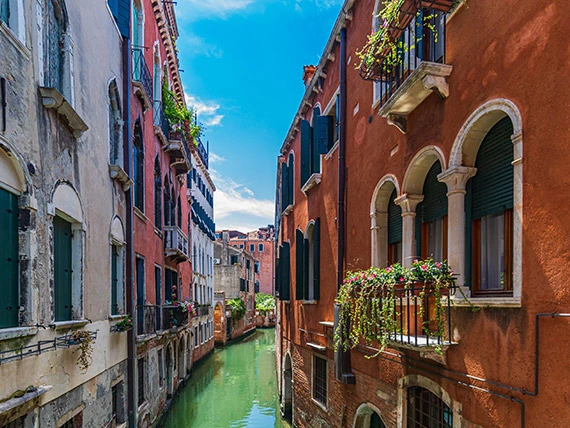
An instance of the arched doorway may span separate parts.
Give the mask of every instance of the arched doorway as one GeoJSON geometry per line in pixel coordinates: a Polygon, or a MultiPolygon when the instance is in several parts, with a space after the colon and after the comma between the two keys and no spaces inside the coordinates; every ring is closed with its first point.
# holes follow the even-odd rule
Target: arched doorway
{"type": "Polygon", "coordinates": [[[378,408],[372,404],[368,403],[361,405],[358,409],[356,413],[353,428],[385,428],[386,426],[381,417],[380,412],[378,408]]]}
{"type": "Polygon", "coordinates": [[[292,364],[290,355],[286,353],[285,361],[283,367],[283,375],[281,409],[282,417],[289,422],[292,422],[292,364]]]}

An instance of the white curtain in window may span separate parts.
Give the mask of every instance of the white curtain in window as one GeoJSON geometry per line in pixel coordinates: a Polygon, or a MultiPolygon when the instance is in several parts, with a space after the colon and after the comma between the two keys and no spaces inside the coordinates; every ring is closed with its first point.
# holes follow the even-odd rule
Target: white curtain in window
{"type": "Polygon", "coordinates": [[[432,258],[437,261],[443,261],[444,256],[443,245],[444,247],[443,236],[443,218],[428,222],[428,256],[432,258]]]}
{"type": "Polygon", "coordinates": [[[505,237],[504,224],[504,213],[500,213],[486,216],[481,219],[481,290],[500,290],[504,288],[504,241],[505,237]]]}

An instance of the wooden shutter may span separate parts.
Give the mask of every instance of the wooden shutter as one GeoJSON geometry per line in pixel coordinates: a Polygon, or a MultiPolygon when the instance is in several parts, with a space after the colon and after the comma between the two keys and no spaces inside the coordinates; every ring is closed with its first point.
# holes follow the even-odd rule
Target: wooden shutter
{"type": "Polygon", "coordinates": [[[18,327],[18,321],[19,296],[18,253],[18,211],[17,196],[10,193],[0,188],[0,271],[2,275],[2,281],[0,281],[0,294],[1,298],[0,309],[0,328],[18,327]]]}
{"type": "Polygon", "coordinates": [[[326,154],[333,144],[334,130],[334,118],[330,116],[318,116],[314,122],[317,152],[317,155],[326,154]]]}
{"type": "Polygon", "coordinates": [[[304,239],[303,242],[303,299],[308,301],[309,297],[309,257],[310,245],[308,239],[304,239]]]}
{"type": "Polygon", "coordinates": [[[295,170],[294,165],[294,158],[293,154],[290,154],[289,157],[288,170],[287,168],[288,176],[287,201],[289,205],[293,205],[294,179],[295,170]]]}
{"type": "Polygon", "coordinates": [[[304,239],[303,232],[297,228],[296,233],[296,238],[295,242],[296,250],[296,300],[303,300],[304,292],[304,239]]]}
{"type": "Polygon", "coordinates": [[[308,121],[302,118],[300,126],[301,132],[301,179],[300,188],[306,183],[311,174],[311,157],[312,135],[312,129],[308,121]]]}
{"type": "Polygon", "coordinates": [[[477,174],[472,178],[471,197],[471,216],[472,220],[511,209],[513,208],[513,192],[514,180],[512,160],[514,156],[511,138],[514,130],[510,118],[505,118],[500,121],[488,132],[481,145],[478,152],[476,162],[477,174]]]}
{"type": "Polygon", "coordinates": [[[115,315],[119,313],[118,308],[118,250],[116,245],[112,245],[111,264],[111,314],[115,315]]]}
{"type": "Polygon", "coordinates": [[[314,255],[313,253],[314,269],[313,267],[314,277],[313,281],[314,283],[314,300],[320,300],[320,218],[317,218],[314,225],[313,234],[313,247],[314,255]]]}
{"type": "Polygon", "coordinates": [[[422,203],[423,208],[421,222],[428,222],[442,218],[447,215],[448,211],[447,190],[446,184],[438,181],[437,177],[441,172],[441,164],[437,160],[428,172],[424,182],[423,191],[424,199],[422,203]]]}
{"type": "Polygon", "coordinates": [[[282,260],[283,247],[279,245],[279,257],[276,257],[275,262],[275,291],[276,297],[278,297],[281,301],[282,299],[281,289],[282,287],[282,275],[283,277],[282,268],[282,264],[281,260],[282,260]]]}
{"type": "Polygon", "coordinates": [[[156,301],[156,305],[160,306],[161,304],[162,306],[162,271],[159,267],[155,267],[155,285],[156,301]]]}
{"type": "MultiPolygon", "coordinates": [[[[340,94],[337,94],[336,98],[335,113],[335,121],[336,135],[336,139],[340,139],[340,94]]],[[[333,144],[334,146],[334,142],[333,140],[333,144]]]]}
{"type": "Polygon", "coordinates": [[[281,166],[281,178],[282,182],[281,191],[282,192],[281,197],[282,209],[281,207],[282,213],[286,209],[289,204],[288,202],[289,182],[288,183],[289,177],[288,167],[284,162],[281,166]]]}
{"type": "Polygon", "coordinates": [[[55,321],[66,321],[72,319],[72,233],[71,224],[63,219],[56,216],[54,219],[54,289],[55,315],[55,321]]]}
{"type": "Polygon", "coordinates": [[[8,27],[9,25],[10,5],[10,1],[8,0],[0,0],[0,20],[2,20],[8,27]]]}
{"type": "Polygon", "coordinates": [[[390,198],[388,208],[388,243],[391,244],[401,242],[402,238],[402,224],[401,207],[395,204],[394,201],[397,196],[397,192],[395,188],[390,198]]]}
{"type": "Polygon", "coordinates": [[[288,242],[284,242],[283,244],[281,256],[281,268],[282,272],[281,283],[280,296],[281,300],[290,300],[290,291],[291,285],[290,276],[290,245],[288,242]]]}

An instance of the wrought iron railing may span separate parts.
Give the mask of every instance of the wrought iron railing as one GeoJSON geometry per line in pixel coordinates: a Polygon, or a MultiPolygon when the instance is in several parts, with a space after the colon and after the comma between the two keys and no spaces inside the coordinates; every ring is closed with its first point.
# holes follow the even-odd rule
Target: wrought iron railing
{"type": "Polygon", "coordinates": [[[169,135],[169,123],[164,112],[163,106],[161,101],[155,99],[154,104],[154,126],[160,128],[166,139],[169,135]]]}
{"type": "Polygon", "coordinates": [[[201,139],[197,139],[197,148],[198,153],[204,164],[207,169],[208,167],[209,159],[209,155],[208,151],[200,140],[201,139]]]}
{"type": "Polygon", "coordinates": [[[189,321],[189,316],[188,312],[185,307],[177,306],[162,306],[162,329],[165,330],[173,328],[179,328],[183,327],[187,325],[189,321]]]}
{"type": "Polygon", "coordinates": [[[451,301],[449,297],[455,294],[457,286],[443,286],[438,289],[432,283],[415,282],[394,288],[394,298],[387,297],[388,290],[378,295],[380,307],[387,302],[393,306],[394,331],[390,333],[388,339],[392,342],[408,345],[419,346],[433,346],[450,344],[452,335],[451,326],[451,301]]]}
{"type": "Polygon", "coordinates": [[[141,306],[137,306],[137,334],[139,335],[152,334],[161,329],[161,317],[160,306],[152,305],[143,305],[141,306]]]}
{"type": "Polygon", "coordinates": [[[144,50],[141,48],[133,48],[132,51],[133,64],[132,77],[133,81],[137,82],[141,84],[149,100],[153,100],[153,83],[152,76],[149,69],[144,56],[144,50]]]}
{"type": "MultiPolygon", "coordinates": [[[[54,339],[37,341],[37,343],[28,345],[0,350],[0,365],[13,361],[20,360],[26,357],[40,355],[43,353],[60,348],[68,348],[80,345],[83,340],[81,337],[78,338],[72,333],[67,335],[55,337],[54,339]]],[[[89,334],[94,341],[97,337],[97,332],[89,332],[89,334]]]]}
{"type": "Polygon", "coordinates": [[[176,254],[189,258],[189,249],[188,238],[178,226],[164,226],[165,240],[165,251],[168,255],[172,255],[176,254]]]}
{"type": "Polygon", "coordinates": [[[420,9],[403,32],[396,44],[396,49],[392,50],[382,61],[374,74],[375,90],[382,106],[388,100],[422,62],[426,61],[440,63],[446,63],[446,21],[444,12],[437,10],[420,9]]]}

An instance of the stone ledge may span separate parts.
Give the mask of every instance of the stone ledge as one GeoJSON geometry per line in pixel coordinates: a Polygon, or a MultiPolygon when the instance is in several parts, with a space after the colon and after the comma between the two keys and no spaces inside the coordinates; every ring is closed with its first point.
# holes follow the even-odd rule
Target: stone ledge
{"type": "Polygon", "coordinates": [[[38,333],[38,327],[14,327],[16,328],[0,329],[0,341],[13,339],[23,337],[32,336],[38,333]]]}
{"type": "Polygon", "coordinates": [[[306,195],[309,190],[317,185],[321,183],[321,177],[322,177],[320,173],[313,173],[306,182],[301,189],[302,192],[306,195]]]}
{"type": "Polygon", "coordinates": [[[462,297],[451,297],[451,303],[452,307],[465,307],[488,308],[521,308],[522,304],[521,299],[516,297],[468,297],[468,301],[462,297]]]}
{"type": "Polygon", "coordinates": [[[115,180],[122,184],[123,190],[126,192],[133,186],[133,182],[128,175],[121,166],[114,164],[110,164],[109,169],[110,177],[115,180]]]}
{"type": "Polygon", "coordinates": [[[82,320],[76,320],[62,321],[56,322],[50,325],[50,327],[55,329],[56,331],[59,330],[78,328],[80,328],[90,323],[90,321],[85,319],[80,319],[82,320]]]}
{"type": "Polygon", "coordinates": [[[41,87],[39,88],[43,106],[48,109],[54,108],[57,112],[64,120],[76,139],[81,137],[85,131],[89,129],[87,125],[76,111],[56,88],[41,87]]]}
{"type": "Polygon", "coordinates": [[[54,387],[50,385],[43,385],[32,391],[26,393],[21,397],[12,398],[0,403],[0,425],[4,426],[29,412],[39,404],[39,398],[54,387]]]}

